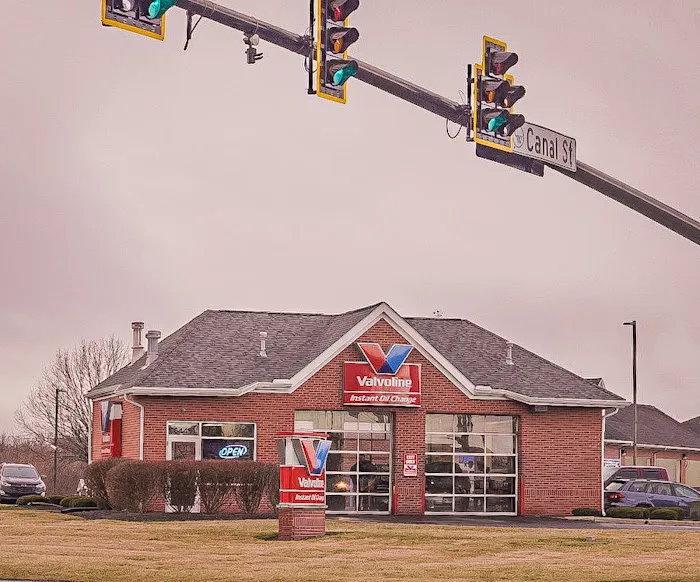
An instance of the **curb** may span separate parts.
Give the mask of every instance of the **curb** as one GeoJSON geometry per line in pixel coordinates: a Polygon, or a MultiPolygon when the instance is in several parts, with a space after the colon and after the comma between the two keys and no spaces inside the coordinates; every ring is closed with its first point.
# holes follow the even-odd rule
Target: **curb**
{"type": "Polygon", "coordinates": [[[567,516],[562,519],[574,521],[585,521],[601,523],[641,523],[649,525],[665,525],[681,527],[687,526],[692,527],[700,527],[700,521],[690,520],[674,520],[642,519],[620,518],[601,517],[589,516],[567,516]]]}

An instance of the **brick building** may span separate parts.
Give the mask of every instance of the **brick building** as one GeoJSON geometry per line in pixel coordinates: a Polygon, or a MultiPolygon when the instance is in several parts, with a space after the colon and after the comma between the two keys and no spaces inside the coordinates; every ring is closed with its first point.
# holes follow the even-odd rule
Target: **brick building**
{"type": "Polygon", "coordinates": [[[403,318],[384,302],[379,304],[337,315],[227,311],[206,311],[160,342],[160,332],[147,332],[148,350],[141,346],[142,323],[134,323],[133,361],[87,394],[92,404],[91,461],[115,455],[144,460],[232,458],[278,462],[275,437],[279,431],[310,430],[329,432],[333,445],[327,461],[327,512],[363,512],[405,514],[436,513],[563,515],[575,507],[601,507],[604,415],[629,403],[595,383],[578,376],[470,322],[444,318],[403,318]]]}
{"type": "MultiPolygon", "coordinates": [[[[697,418],[682,423],[669,416],[657,408],[649,405],[638,404],[638,426],[637,465],[663,466],[667,469],[670,480],[687,484],[694,487],[700,487],[700,435],[694,429],[697,424],[697,418]]],[[[605,458],[608,463],[615,462],[620,466],[633,465],[633,407],[629,406],[608,417],[606,424],[605,439],[605,458]]]]}

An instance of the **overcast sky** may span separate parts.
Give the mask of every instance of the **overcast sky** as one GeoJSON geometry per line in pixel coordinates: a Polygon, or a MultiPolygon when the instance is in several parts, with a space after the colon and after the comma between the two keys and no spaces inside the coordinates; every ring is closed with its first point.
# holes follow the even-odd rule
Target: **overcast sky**
{"type": "MultiPolygon", "coordinates": [[[[469,319],[583,376],[603,376],[610,390],[631,399],[631,331],[622,322],[638,320],[640,401],[655,405],[681,420],[700,414],[700,309],[700,247],[623,206],[551,170],[542,179],[476,158],[473,144],[446,138],[444,120],[351,78],[346,106],[307,95],[303,58],[262,42],[263,61],[247,66],[241,33],[204,20],[184,53],[185,15],[179,8],[169,11],[165,42],[100,26],[100,0],[4,2],[0,31],[0,267],[0,430],[13,430],[12,414],[57,350],[115,333],[130,343],[130,321],[139,320],[167,335],[206,308],[338,312],[385,300],[405,316],[433,314],[469,319]]],[[[578,158],[700,220],[697,155],[699,108],[700,5],[694,1],[502,1],[487,9],[463,0],[365,0],[351,20],[361,35],[351,54],[457,101],[467,63],[479,61],[483,33],[506,41],[521,57],[513,73],[528,93],[515,107],[530,120],[577,138],[578,158]]],[[[302,34],[308,25],[307,0],[221,0],[224,4],[302,34]]]]}

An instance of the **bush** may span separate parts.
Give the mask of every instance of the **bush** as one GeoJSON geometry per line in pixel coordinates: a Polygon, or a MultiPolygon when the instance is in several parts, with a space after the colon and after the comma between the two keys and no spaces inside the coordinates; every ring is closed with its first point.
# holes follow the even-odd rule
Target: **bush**
{"type": "Polygon", "coordinates": [[[26,505],[30,503],[39,502],[46,502],[46,498],[40,495],[26,495],[19,497],[16,501],[16,505],[26,505]]]}
{"type": "Polygon", "coordinates": [[[63,500],[65,496],[61,495],[52,495],[54,496],[49,496],[45,497],[45,501],[56,505],[60,505],[61,501],[63,500]]]}
{"type": "Polygon", "coordinates": [[[87,466],[85,470],[85,483],[88,489],[89,494],[97,503],[101,509],[111,509],[111,505],[108,494],[106,484],[106,477],[108,472],[115,466],[120,463],[126,461],[122,458],[114,457],[103,460],[96,461],[87,466]]]}
{"type": "Polygon", "coordinates": [[[280,472],[279,465],[272,463],[267,464],[267,478],[265,492],[267,494],[268,500],[274,514],[277,515],[280,498],[280,472]]]}
{"type": "Polygon", "coordinates": [[[641,507],[612,507],[605,512],[607,517],[637,519],[648,519],[649,513],[649,508],[641,507]]]}
{"type": "Polygon", "coordinates": [[[167,461],[159,463],[160,487],[162,495],[175,512],[181,513],[190,512],[195,503],[197,492],[197,482],[198,464],[201,462],[191,461],[180,460],[176,461],[167,461]]]}
{"type": "Polygon", "coordinates": [[[269,482],[269,472],[266,468],[267,464],[253,461],[237,461],[231,465],[234,470],[234,475],[235,483],[233,491],[239,509],[244,513],[249,514],[255,514],[259,507],[264,493],[269,482]]]}
{"type": "Polygon", "coordinates": [[[73,495],[75,496],[67,496],[63,498],[60,502],[60,506],[66,508],[68,508],[73,507],[72,503],[78,500],[84,499],[83,498],[83,497],[73,495]]]}
{"type": "Polygon", "coordinates": [[[226,460],[207,460],[200,462],[198,466],[199,472],[199,491],[201,502],[206,513],[218,513],[225,502],[227,496],[232,492],[235,475],[234,461],[226,460]]]}
{"type": "Polygon", "coordinates": [[[159,466],[154,463],[139,461],[129,461],[116,464],[107,473],[105,482],[109,500],[114,509],[135,512],[144,513],[148,505],[158,492],[160,483],[159,466]]]}
{"type": "Polygon", "coordinates": [[[690,519],[696,520],[700,520],[700,501],[694,501],[689,503],[690,517],[690,519]]]}
{"type": "Polygon", "coordinates": [[[669,520],[684,520],[684,514],[681,508],[675,507],[668,507],[666,508],[652,508],[649,514],[650,519],[669,520]]]}
{"type": "Polygon", "coordinates": [[[597,509],[584,507],[582,508],[576,508],[572,510],[572,515],[577,516],[601,516],[602,512],[597,509]]]}

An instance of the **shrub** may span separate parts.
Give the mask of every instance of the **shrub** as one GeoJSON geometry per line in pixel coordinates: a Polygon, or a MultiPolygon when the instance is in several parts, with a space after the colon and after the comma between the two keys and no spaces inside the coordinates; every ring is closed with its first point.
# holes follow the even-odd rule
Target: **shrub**
{"type": "Polygon", "coordinates": [[[694,501],[689,503],[690,517],[690,519],[696,520],[700,520],[700,501],[694,501]]]}
{"type": "Polygon", "coordinates": [[[572,510],[572,515],[577,516],[600,516],[603,514],[600,510],[593,508],[588,508],[585,507],[581,508],[576,508],[572,510]]]}
{"type": "Polygon", "coordinates": [[[115,457],[93,462],[85,470],[85,483],[88,489],[89,494],[97,503],[101,509],[111,509],[111,505],[108,494],[106,484],[106,477],[108,472],[116,465],[126,460],[122,458],[115,457]]]}
{"type": "Polygon", "coordinates": [[[641,507],[612,507],[606,511],[606,516],[611,517],[619,518],[642,519],[647,519],[649,515],[649,508],[641,507]]]}
{"type": "Polygon", "coordinates": [[[16,501],[16,505],[26,505],[30,503],[39,502],[46,502],[46,498],[40,495],[26,495],[19,497],[16,501]]]}
{"type": "Polygon", "coordinates": [[[219,512],[233,488],[233,482],[235,478],[235,471],[234,462],[227,460],[208,460],[202,461],[198,464],[199,474],[199,491],[202,504],[206,513],[214,513],[219,512]]]}
{"type": "Polygon", "coordinates": [[[160,487],[163,496],[175,512],[182,513],[189,512],[195,504],[197,492],[197,482],[198,462],[182,460],[176,461],[167,461],[159,463],[160,487]]]}
{"type": "Polygon", "coordinates": [[[83,497],[74,498],[70,503],[69,507],[74,508],[97,508],[98,506],[95,500],[91,498],[82,496],[83,497]]]}
{"type": "Polygon", "coordinates": [[[669,507],[665,508],[652,508],[649,514],[650,519],[669,520],[683,520],[685,516],[681,508],[675,507],[669,507]]]}
{"type": "Polygon", "coordinates": [[[65,496],[60,502],[61,507],[68,508],[73,507],[72,503],[79,500],[83,499],[83,497],[77,496],[65,496]]]}
{"type": "Polygon", "coordinates": [[[49,496],[45,497],[45,501],[56,505],[60,505],[61,501],[63,500],[65,496],[61,495],[52,495],[54,496],[49,496]]]}
{"type": "Polygon", "coordinates": [[[278,511],[278,506],[280,499],[280,470],[278,465],[274,463],[267,463],[267,478],[265,492],[267,495],[269,503],[274,514],[277,515],[278,511]]]}
{"type": "Polygon", "coordinates": [[[269,482],[269,472],[266,468],[266,464],[253,461],[237,461],[231,465],[234,470],[235,484],[233,490],[235,498],[239,508],[243,513],[250,514],[256,513],[261,503],[262,497],[269,482]]]}
{"type": "Polygon", "coordinates": [[[109,471],[106,476],[106,487],[109,501],[116,510],[144,513],[148,505],[157,493],[159,489],[160,482],[159,467],[154,463],[139,461],[129,461],[116,464],[109,471]]]}

